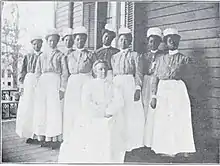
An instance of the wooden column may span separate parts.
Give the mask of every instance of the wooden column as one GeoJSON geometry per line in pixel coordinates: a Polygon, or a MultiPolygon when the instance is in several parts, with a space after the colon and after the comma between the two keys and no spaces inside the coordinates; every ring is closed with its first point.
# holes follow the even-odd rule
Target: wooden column
{"type": "Polygon", "coordinates": [[[69,28],[73,28],[73,7],[74,3],[73,2],[69,2],[69,6],[68,17],[68,26],[69,28]]]}
{"type": "Polygon", "coordinates": [[[102,30],[104,27],[106,23],[107,13],[107,6],[108,2],[96,2],[95,15],[95,40],[94,38],[95,42],[95,48],[93,49],[97,49],[101,47],[102,45],[102,30]]]}

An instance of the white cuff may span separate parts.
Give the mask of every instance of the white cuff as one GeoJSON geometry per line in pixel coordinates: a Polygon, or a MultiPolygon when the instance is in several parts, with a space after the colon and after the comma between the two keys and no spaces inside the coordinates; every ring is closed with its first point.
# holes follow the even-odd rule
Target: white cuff
{"type": "Polygon", "coordinates": [[[137,85],[136,88],[136,90],[141,90],[141,86],[137,85]]]}
{"type": "Polygon", "coordinates": [[[65,88],[60,88],[60,92],[61,91],[65,92],[65,88]]]}
{"type": "Polygon", "coordinates": [[[157,95],[152,95],[151,99],[152,98],[157,98],[157,95]]]}

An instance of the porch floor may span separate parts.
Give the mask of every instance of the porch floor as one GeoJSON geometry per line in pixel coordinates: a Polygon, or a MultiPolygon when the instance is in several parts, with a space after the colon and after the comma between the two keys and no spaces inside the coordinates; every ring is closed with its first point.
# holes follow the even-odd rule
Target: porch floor
{"type": "MultiPolygon", "coordinates": [[[[6,121],[2,122],[2,150],[3,148],[2,156],[3,162],[10,162],[19,163],[23,162],[34,163],[56,163],[58,158],[59,150],[52,150],[48,148],[44,148],[39,145],[30,145],[25,143],[25,139],[19,138],[15,132],[15,120],[6,121]]],[[[182,157],[178,156],[174,158],[162,157],[158,155],[153,154],[149,149],[145,148],[141,148],[134,151],[134,153],[127,153],[125,157],[125,162],[130,162],[143,164],[142,163],[148,164],[147,163],[218,163],[218,155],[216,154],[217,150],[208,150],[204,152],[198,152],[193,155],[187,159],[182,157]]],[[[211,149],[219,147],[215,147],[211,148],[211,149]]]]}

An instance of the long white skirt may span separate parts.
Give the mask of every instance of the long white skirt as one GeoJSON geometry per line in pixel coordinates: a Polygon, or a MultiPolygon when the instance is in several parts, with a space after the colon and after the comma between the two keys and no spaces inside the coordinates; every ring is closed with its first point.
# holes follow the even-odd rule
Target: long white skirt
{"type": "Polygon", "coordinates": [[[155,111],[155,117],[153,133],[152,148],[156,153],[161,153],[171,155],[175,155],[178,153],[182,153],[186,152],[191,153],[195,152],[195,148],[193,134],[191,118],[191,109],[189,97],[187,91],[185,84],[182,80],[160,80],[158,87],[158,93],[157,105],[155,111]]]}
{"type": "Polygon", "coordinates": [[[34,104],[35,86],[37,81],[36,76],[34,73],[27,73],[24,80],[24,90],[23,94],[20,98],[17,112],[16,125],[16,132],[20,137],[29,138],[33,138],[33,121],[34,109],[33,111],[34,104]]]}
{"type": "Polygon", "coordinates": [[[64,107],[63,126],[63,140],[65,140],[69,135],[69,134],[72,130],[74,119],[80,112],[82,108],[81,107],[81,99],[82,89],[84,84],[91,79],[92,79],[92,75],[89,73],[87,74],[80,74],[72,75],[69,77],[65,95],[64,102],[64,107]]]}
{"type": "Polygon", "coordinates": [[[144,108],[145,118],[145,123],[144,140],[144,145],[148,147],[151,147],[152,141],[153,128],[154,122],[154,113],[155,113],[154,109],[151,108],[150,104],[152,96],[152,84],[153,76],[145,75],[144,78],[142,92],[142,100],[144,108]]]}
{"type": "Polygon", "coordinates": [[[134,95],[136,88],[134,78],[132,75],[118,75],[113,78],[113,83],[117,86],[119,86],[122,90],[123,96],[125,100],[125,106],[123,111],[125,123],[125,134],[126,150],[129,151],[136,148],[143,147],[144,127],[145,118],[144,117],[144,112],[142,103],[142,99],[139,99],[141,100],[135,102],[134,99],[134,95]]]}
{"type": "Polygon", "coordinates": [[[72,129],[70,137],[67,139],[62,143],[58,160],[59,163],[108,163],[115,162],[120,163],[124,161],[124,157],[125,153],[126,152],[118,151],[117,156],[118,156],[117,160],[112,159],[111,133],[112,121],[112,119],[100,118],[89,118],[85,115],[82,117],[77,117],[75,120],[74,126],[72,129]]]}
{"type": "Polygon", "coordinates": [[[37,85],[36,92],[36,97],[34,111],[34,133],[37,135],[42,135],[48,137],[53,137],[58,136],[62,134],[62,107],[61,102],[59,98],[60,80],[60,75],[55,73],[43,73],[40,77],[37,85]]]}

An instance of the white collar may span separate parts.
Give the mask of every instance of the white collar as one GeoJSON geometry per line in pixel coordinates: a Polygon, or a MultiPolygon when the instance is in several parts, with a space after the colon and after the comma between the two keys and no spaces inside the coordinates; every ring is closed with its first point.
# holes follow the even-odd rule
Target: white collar
{"type": "Polygon", "coordinates": [[[169,50],[169,55],[174,55],[178,53],[180,51],[176,50],[169,50]]]}
{"type": "Polygon", "coordinates": [[[155,53],[159,50],[150,50],[151,53],[155,53]]]}
{"type": "Polygon", "coordinates": [[[120,49],[120,52],[128,52],[129,50],[129,48],[125,48],[127,49],[120,49]]]}
{"type": "Polygon", "coordinates": [[[33,53],[37,55],[40,55],[41,53],[41,51],[38,51],[38,52],[34,50],[33,49],[33,53]]]}
{"type": "Polygon", "coordinates": [[[110,44],[109,46],[103,45],[103,48],[110,48],[111,46],[110,44]]]}
{"type": "Polygon", "coordinates": [[[76,48],[77,51],[82,51],[86,49],[84,47],[80,49],[76,48]]]}

